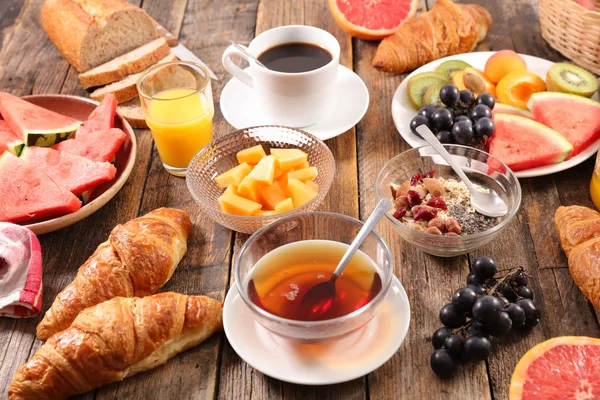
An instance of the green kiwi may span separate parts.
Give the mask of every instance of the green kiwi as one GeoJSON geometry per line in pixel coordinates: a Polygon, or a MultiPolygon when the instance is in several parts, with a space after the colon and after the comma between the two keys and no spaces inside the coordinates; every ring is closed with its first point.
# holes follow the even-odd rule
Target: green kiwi
{"type": "Polygon", "coordinates": [[[546,79],[547,90],[550,91],[560,92],[578,95],[587,97],[591,97],[598,89],[598,81],[592,74],[577,66],[566,63],[555,63],[548,71],[546,79]]]}
{"type": "Polygon", "coordinates": [[[442,86],[448,82],[445,79],[438,76],[426,75],[428,76],[421,76],[416,79],[410,79],[407,87],[408,97],[410,102],[413,107],[418,110],[424,103],[423,101],[426,91],[432,87],[440,85],[442,86]]]}
{"type": "Polygon", "coordinates": [[[437,67],[436,72],[444,76],[451,81],[453,73],[457,71],[461,71],[467,67],[472,67],[467,63],[460,60],[450,60],[442,63],[437,67]]]}
{"type": "Polygon", "coordinates": [[[441,74],[437,72],[424,72],[415,75],[409,78],[408,83],[408,85],[417,80],[424,77],[428,77],[439,78],[439,79],[444,81],[448,84],[450,80],[446,78],[446,76],[441,74]]]}
{"type": "Polygon", "coordinates": [[[440,89],[446,84],[438,84],[427,89],[423,97],[423,104],[429,104],[433,105],[437,107],[446,107],[444,103],[440,100],[440,89]]]}

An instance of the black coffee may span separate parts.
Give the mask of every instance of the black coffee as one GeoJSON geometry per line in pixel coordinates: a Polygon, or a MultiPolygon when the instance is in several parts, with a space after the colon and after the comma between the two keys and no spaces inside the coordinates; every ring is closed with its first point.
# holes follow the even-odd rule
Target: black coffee
{"type": "Polygon", "coordinates": [[[308,43],[287,43],[275,46],[263,52],[258,58],[268,69],[280,72],[293,73],[305,72],[317,69],[322,67],[329,63],[332,59],[332,55],[326,50],[316,45],[308,43]]]}

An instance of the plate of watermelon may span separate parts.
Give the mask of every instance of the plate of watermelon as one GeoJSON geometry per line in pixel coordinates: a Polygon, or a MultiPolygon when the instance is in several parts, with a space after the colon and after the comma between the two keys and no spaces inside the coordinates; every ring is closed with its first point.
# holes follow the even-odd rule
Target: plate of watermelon
{"type": "MultiPolygon", "coordinates": [[[[590,98],[573,94],[550,91],[536,91],[519,107],[502,103],[498,100],[507,92],[501,93],[502,79],[496,85],[485,76],[488,59],[502,52],[474,52],[447,57],[427,64],[411,73],[397,88],[392,101],[392,116],[397,129],[403,139],[412,147],[428,145],[425,141],[413,133],[410,125],[421,104],[415,105],[415,92],[422,89],[423,104],[438,102],[438,107],[446,107],[439,98],[440,90],[446,83],[452,83],[462,90],[460,79],[457,85],[456,71],[448,71],[447,68],[461,68],[480,76],[484,86],[483,92],[492,94],[496,99],[492,114],[496,132],[481,144],[485,150],[497,157],[510,167],[519,178],[543,176],[559,172],[576,166],[595,154],[600,147],[600,104],[598,91],[590,98]],[[426,78],[415,85],[415,78],[410,89],[409,81],[417,75],[424,73],[426,78]],[[438,74],[446,72],[447,82],[438,74]]],[[[548,72],[555,63],[541,58],[506,51],[512,54],[506,62],[511,62],[520,57],[525,73],[534,79],[532,86],[537,80],[545,89],[548,72]]],[[[574,67],[566,73],[571,78],[578,67],[574,67]]],[[[517,88],[513,93],[518,93],[521,88],[517,88]]],[[[597,79],[590,75],[593,81],[597,79]]]]}
{"type": "Polygon", "coordinates": [[[117,100],[112,96],[106,96],[101,103],[85,98],[66,95],[35,95],[19,98],[4,92],[0,92],[0,191],[0,221],[17,223],[27,227],[37,234],[52,232],[82,220],[99,209],[115,196],[125,183],[133,169],[137,147],[134,132],[126,120],[116,113],[117,100]]]}

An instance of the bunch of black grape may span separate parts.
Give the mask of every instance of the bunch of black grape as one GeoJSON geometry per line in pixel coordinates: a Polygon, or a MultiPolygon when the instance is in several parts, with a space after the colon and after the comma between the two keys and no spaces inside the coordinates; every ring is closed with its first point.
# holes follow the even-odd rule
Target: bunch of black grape
{"type": "Polygon", "coordinates": [[[490,336],[499,337],[506,335],[511,330],[530,328],[539,322],[539,314],[533,301],[533,293],[528,287],[528,279],[521,267],[511,271],[501,278],[495,278],[498,268],[494,260],[486,255],[476,259],[471,272],[467,278],[467,286],[458,290],[453,294],[451,303],[442,307],[439,317],[444,326],[433,333],[432,343],[435,350],[430,359],[431,368],[439,377],[448,378],[452,376],[459,361],[476,361],[486,359],[492,351],[490,336]]]}
{"type": "Polygon", "coordinates": [[[494,96],[484,92],[475,98],[473,92],[466,90],[459,91],[455,85],[447,84],[440,89],[439,98],[442,104],[438,103],[441,107],[429,104],[422,106],[415,117],[410,122],[411,131],[420,137],[416,129],[419,125],[427,125],[432,131],[440,142],[444,144],[454,144],[469,145],[475,147],[483,147],[485,141],[493,135],[496,129],[492,117],[492,110],[495,104],[494,96]]]}

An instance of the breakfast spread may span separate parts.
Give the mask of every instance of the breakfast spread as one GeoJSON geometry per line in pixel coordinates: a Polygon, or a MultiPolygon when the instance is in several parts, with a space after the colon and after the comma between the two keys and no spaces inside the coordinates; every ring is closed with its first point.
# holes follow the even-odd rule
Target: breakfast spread
{"type": "MultiPolygon", "coordinates": [[[[390,184],[395,210],[392,216],[414,229],[435,235],[454,236],[475,234],[489,229],[498,223],[499,219],[486,216],[475,211],[470,200],[470,191],[464,183],[452,178],[434,177],[436,171],[430,171],[423,174],[418,172],[410,181],[406,180],[400,185],[394,183],[390,184]]],[[[490,190],[475,184],[477,191],[486,192],[490,190]]]]}
{"type": "Polygon", "coordinates": [[[213,178],[220,189],[226,189],[218,200],[222,212],[238,215],[251,216],[266,216],[285,212],[301,206],[317,196],[319,188],[314,181],[319,171],[308,163],[308,154],[298,149],[285,149],[271,148],[268,157],[261,144],[239,151],[236,155],[239,165],[213,178]]]}
{"type": "Polygon", "coordinates": [[[116,297],[129,297],[144,296],[156,293],[171,277],[187,249],[187,238],[191,228],[191,222],[187,213],[176,209],[161,208],[114,228],[107,241],[99,245],[96,251],[80,268],[74,280],[59,293],[37,328],[38,339],[46,340],[56,333],[62,331],[70,326],[80,312],[86,308],[116,297]]]}
{"type": "Polygon", "coordinates": [[[200,344],[214,333],[222,329],[222,304],[206,296],[191,296],[170,292],[140,298],[136,297],[117,297],[83,310],[67,328],[53,336],[39,348],[29,361],[18,369],[8,390],[8,400],[30,399],[64,399],[160,366],[177,354],[200,344]]]}
{"type": "MultiPolygon", "coordinates": [[[[115,227],[76,273],[67,270],[71,282],[58,293],[36,328],[37,339],[45,341],[15,373],[8,388],[8,399],[65,399],[158,367],[224,329],[231,347],[255,368],[263,349],[279,352],[282,342],[294,351],[281,351],[282,366],[293,373],[270,372],[270,376],[286,381],[322,385],[356,378],[356,366],[321,360],[327,346],[355,341],[344,350],[369,353],[371,337],[391,344],[383,351],[374,351],[359,362],[361,374],[370,373],[397,352],[414,317],[406,292],[394,274],[401,255],[361,221],[341,214],[312,212],[327,194],[337,166],[322,137],[303,132],[346,111],[332,94],[353,98],[357,92],[340,90],[354,79],[363,85],[367,100],[363,110],[348,110],[348,119],[365,115],[369,92],[359,76],[339,64],[347,49],[329,31],[306,25],[277,26],[256,36],[247,47],[235,44],[224,50],[222,64],[261,111],[262,125],[213,140],[213,73],[201,62],[182,61],[182,45],[142,9],[123,0],[44,0],[40,14],[41,24],[49,39],[78,73],[79,83],[98,104],[93,110],[88,101],[85,114],[62,105],[0,93],[0,317],[30,317],[42,312],[42,266],[40,242],[23,224],[51,222],[87,209],[106,189],[132,170],[136,151],[131,151],[125,174],[122,154],[137,145],[125,118],[135,127],[151,129],[153,142],[145,141],[147,174],[165,174],[152,163],[152,143],[166,172],[186,179],[189,192],[216,222],[241,233],[255,233],[230,257],[232,282],[224,303],[205,296],[171,292],[158,293],[171,279],[187,251],[193,220],[185,210],[161,207],[115,227]],[[240,351],[240,330],[252,338],[253,354],[240,351]],[[310,377],[296,362],[301,358],[317,375],[310,377]],[[242,70],[234,56],[242,56],[251,66],[242,70]],[[349,243],[361,238],[360,250],[349,243]],[[335,269],[349,259],[346,269],[335,269]],[[333,369],[348,370],[338,376],[333,369]],[[391,322],[395,329],[383,330],[391,322]]],[[[425,136],[432,146],[414,148],[394,157],[378,174],[375,192],[386,209],[392,199],[394,208],[386,215],[406,243],[434,256],[446,257],[469,254],[492,241],[519,211],[522,189],[514,172],[529,172],[552,165],[583,162],[600,144],[600,108],[597,77],[584,68],[561,61],[538,70],[529,57],[509,50],[466,55],[486,38],[493,19],[483,6],[440,0],[417,15],[418,0],[327,0],[332,17],[344,32],[359,39],[380,40],[369,69],[401,74],[419,68],[398,89],[393,102],[394,123],[408,126],[403,138],[425,136]],[[505,207],[501,217],[486,216],[476,196],[497,194],[505,207]],[[450,153],[445,157],[421,126],[427,126],[450,153]],[[398,117],[394,110],[400,102],[411,112],[398,117]],[[472,187],[460,170],[478,177],[472,187]],[[445,175],[449,164],[463,180],[445,175]]],[[[536,327],[549,301],[538,309],[533,293],[543,292],[537,275],[515,262],[502,270],[490,256],[468,257],[469,271],[465,287],[459,288],[439,311],[440,328],[430,337],[434,350],[428,362],[435,378],[450,379],[462,362],[488,360],[498,339],[516,331],[515,341],[536,327]]],[[[594,366],[600,361],[599,339],[564,335],[536,345],[521,358],[510,379],[509,399],[600,398],[594,366]]],[[[560,207],[555,211],[555,226],[574,283],[596,310],[600,310],[600,212],[583,206],[560,207]]],[[[600,155],[589,187],[594,204],[600,205],[600,155]]],[[[597,0],[568,0],[587,13],[597,13],[597,0]]],[[[168,175],[148,190],[169,191],[168,175]]],[[[418,277],[409,283],[411,298],[423,288],[418,277]]],[[[222,116],[229,112],[218,92],[222,116]]],[[[529,197],[527,215],[538,204],[529,197]]],[[[249,111],[233,102],[236,113],[249,111]]],[[[536,190],[529,184],[522,198],[536,190]]],[[[505,368],[508,357],[492,369],[505,368]]],[[[245,237],[231,234],[230,243],[245,237]]],[[[231,85],[234,98],[242,92],[231,85]]]]}

